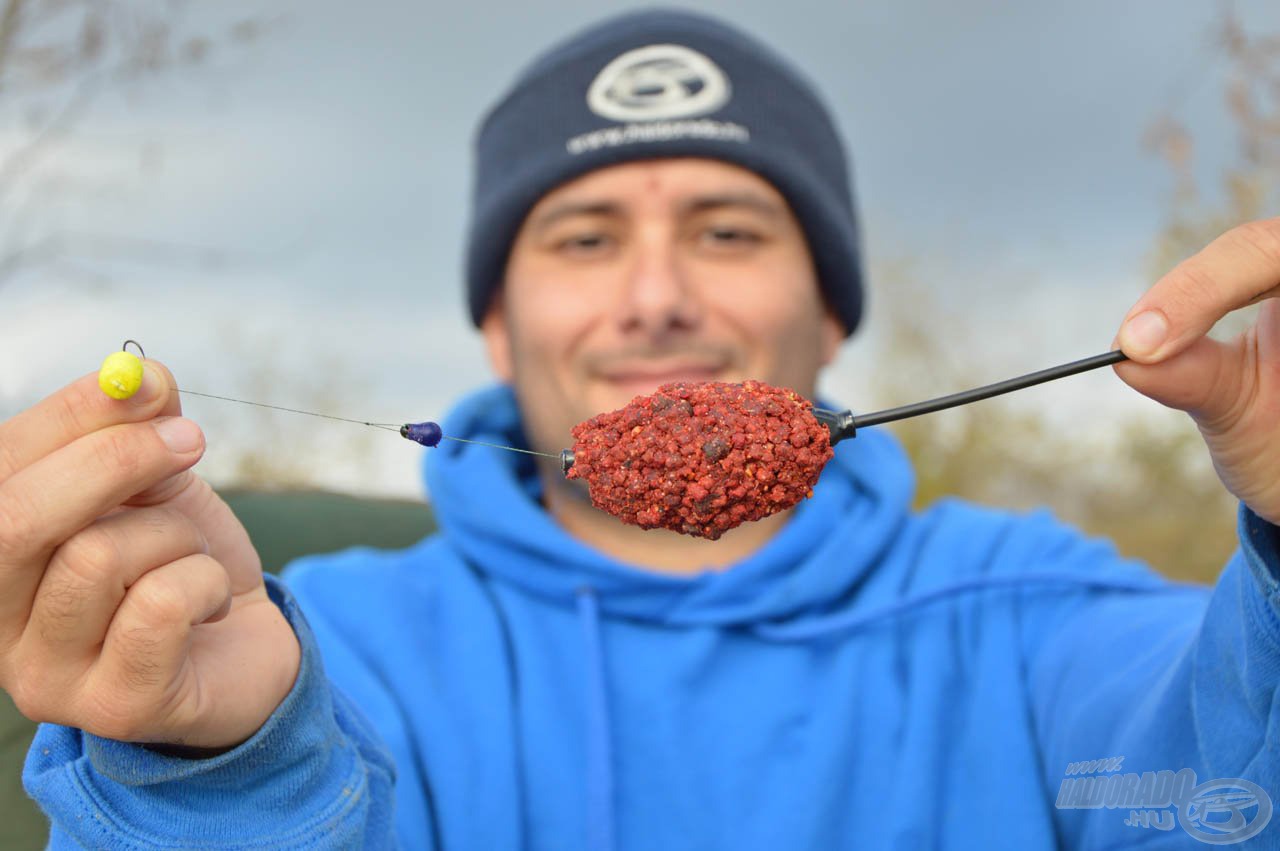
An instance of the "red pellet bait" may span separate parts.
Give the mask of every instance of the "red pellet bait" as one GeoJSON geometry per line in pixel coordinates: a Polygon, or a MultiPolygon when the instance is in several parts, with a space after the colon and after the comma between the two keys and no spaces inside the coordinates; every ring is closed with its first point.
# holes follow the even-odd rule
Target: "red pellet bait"
{"type": "Polygon", "coordinates": [[[828,429],[812,415],[812,403],[790,390],[772,387],[757,381],[737,382],[665,383],[652,395],[638,397],[622,409],[598,415],[574,427],[573,465],[566,477],[586,480],[593,505],[627,523],[646,528],[663,528],[714,540],[735,526],[788,509],[810,495],[825,463],[833,456],[828,429]]]}

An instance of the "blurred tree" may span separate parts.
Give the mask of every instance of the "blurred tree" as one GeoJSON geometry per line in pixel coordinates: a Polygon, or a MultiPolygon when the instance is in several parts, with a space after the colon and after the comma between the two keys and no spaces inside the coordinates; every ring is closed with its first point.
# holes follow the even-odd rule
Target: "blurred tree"
{"type": "Polygon", "coordinates": [[[1214,41],[1228,68],[1223,102],[1236,134],[1235,158],[1209,192],[1196,177],[1196,131],[1177,116],[1175,105],[1153,120],[1144,140],[1146,147],[1166,163],[1174,179],[1168,220],[1152,254],[1151,266],[1158,276],[1235,224],[1276,214],[1280,209],[1280,34],[1250,34],[1245,28],[1231,2],[1222,4],[1214,41]]]}
{"type": "MultiPolygon", "coordinates": [[[[1112,539],[1123,553],[1143,559],[1175,578],[1212,581],[1235,546],[1235,503],[1216,478],[1193,424],[1183,416],[1130,422],[1105,446],[1091,446],[1049,424],[1044,415],[1003,398],[891,425],[915,461],[919,480],[917,503],[922,506],[949,494],[989,504],[1023,508],[1044,504],[1088,532],[1112,539]]],[[[1167,164],[1174,181],[1168,216],[1150,257],[1152,281],[1236,223],[1275,214],[1280,208],[1280,35],[1249,34],[1230,4],[1222,5],[1214,42],[1228,66],[1225,105],[1236,132],[1237,148],[1216,192],[1205,192],[1196,178],[1195,131],[1169,110],[1157,117],[1143,141],[1167,164]]],[[[957,326],[964,318],[932,306],[907,265],[881,271],[881,307],[888,312],[891,332],[881,357],[896,364],[891,383],[883,379],[874,394],[889,407],[982,384],[1005,376],[976,376],[952,360],[937,341],[933,329],[946,326],[954,337],[970,336],[957,326]],[[909,398],[898,387],[911,387],[909,398]]],[[[1214,334],[1232,333],[1251,318],[1250,311],[1241,311],[1219,325],[1214,334]]]]}
{"type": "MultiPolygon", "coordinates": [[[[373,457],[375,440],[400,440],[399,436],[349,423],[328,422],[299,414],[218,402],[201,418],[211,431],[218,428],[223,434],[218,443],[224,456],[210,461],[221,462],[210,478],[219,486],[250,491],[299,491],[319,488],[317,473],[336,458],[343,463],[369,463],[373,457]]],[[[305,370],[288,370],[275,365],[279,362],[277,340],[251,337],[231,327],[223,335],[243,356],[245,376],[233,383],[245,389],[243,399],[324,414],[355,417],[351,412],[373,409],[368,394],[341,353],[316,356],[305,370]]]]}
{"type": "MultiPolygon", "coordinates": [[[[183,25],[186,0],[4,0],[0,5],[0,286],[31,267],[78,263],[77,271],[95,276],[92,260],[119,257],[160,261],[208,259],[210,252],[134,238],[71,231],[62,224],[63,203],[72,197],[84,198],[101,189],[102,176],[92,177],[55,155],[75,139],[79,121],[106,95],[136,94],[143,81],[169,75],[207,63],[217,51],[233,44],[246,45],[260,38],[268,24],[260,19],[237,19],[217,34],[187,31],[183,25]]],[[[134,169],[144,172],[155,167],[160,155],[156,145],[138,143],[134,169]]]]}
{"type": "MultiPolygon", "coordinates": [[[[949,495],[984,504],[1022,509],[1045,506],[1090,534],[1111,538],[1123,554],[1142,559],[1174,578],[1212,581],[1234,547],[1235,505],[1212,471],[1193,423],[1179,415],[1130,421],[1104,443],[1089,442],[1051,422],[1042,410],[1022,405],[1013,397],[1002,397],[889,425],[915,463],[917,479],[916,505],[920,508],[949,495]]],[[[892,380],[884,379],[873,390],[878,405],[894,406],[949,393],[1011,376],[978,375],[949,356],[937,339],[935,329],[947,326],[950,338],[968,338],[960,317],[932,307],[907,268],[880,275],[885,293],[878,301],[892,331],[879,358],[895,364],[892,380]]]]}

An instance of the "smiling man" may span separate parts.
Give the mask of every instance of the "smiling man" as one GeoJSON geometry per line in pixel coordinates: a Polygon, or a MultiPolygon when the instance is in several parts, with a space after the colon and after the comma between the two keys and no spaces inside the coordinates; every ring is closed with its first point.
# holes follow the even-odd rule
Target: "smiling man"
{"type": "MultiPolygon", "coordinates": [[[[532,208],[513,242],[504,282],[481,322],[494,369],[514,388],[527,437],[542,451],[555,454],[573,425],[603,411],[613,410],[669,381],[738,381],[754,378],[813,397],[818,370],[835,355],[844,327],[824,301],[802,229],[784,197],[764,179],[740,167],[710,159],[674,158],[608,166],[553,189],[532,208]]],[[[729,564],[755,551],[776,532],[786,517],[772,517],[733,531],[716,546],[683,536],[648,532],[621,524],[590,506],[578,485],[567,484],[556,462],[542,463],[541,471],[546,509],[573,535],[622,561],[685,573],[729,564]]]]}
{"type": "MultiPolygon", "coordinates": [[[[426,475],[442,531],[404,552],[355,551],[298,562],[282,582],[263,578],[254,546],[227,507],[190,471],[204,448],[199,429],[180,415],[172,377],[154,361],[133,400],[108,400],[90,375],[0,426],[0,683],[41,726],[23,780],[52,819],[54,847],[615,848],[707,849],[1199,847],[1200,843],[1278,847],[1272,813],[1280,775],[1280,311],[1272,300],[1242,339],[1225,345],[1203,335],[1229,309],[1280,293],[1280,219],[1233,229],[1151,288],[1120,325],[1124,381],[1195,418],[1225,485],[1240,499],[1240,548],[1213,589],[1177,586],[1041,514],[1022,516],[950,502],[913,513],[910,465],[890,437],[874,428],[840,444],[808,501],[711,541],[624,526],[594,509],[554,464],[474,443],[451,443],[427,454],[426,475]]],[[[652,10],[616,18],[579,34],[532,63],[480,129],[467,276],[470,307],[500,382],[461,401],[443,425],[448,435],[556,454],[574,424],[672,380],[760,380],[813,396],[819,372],[862,319],[862,282],[848,169],[829,115],[806,81],[767,47],[714,19],[652,10]]]]}

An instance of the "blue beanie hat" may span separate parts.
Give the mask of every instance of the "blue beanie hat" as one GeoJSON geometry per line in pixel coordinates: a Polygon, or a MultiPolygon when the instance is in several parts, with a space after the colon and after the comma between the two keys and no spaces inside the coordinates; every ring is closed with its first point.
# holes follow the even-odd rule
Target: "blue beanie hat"
{"type": "Polygon", "coordinates": [[[584,31],[542,55],[520,75],[511,91],[485,116],[476,141],[476,173],[466,264],[470,315],[478,326],[502,281],[514,238],[532,206],[551,189],[588,172],[617,163],[663,157],[707,157],[743,166],[768,180],[787,200],[804,230],[825,298],[850,334],[861,318],[863,300],[858,233],[844,148],[831,117],[811,85],[788,62],[762,43],[714,19],[682,11],[650,10],[617,16],[584,31]]]}

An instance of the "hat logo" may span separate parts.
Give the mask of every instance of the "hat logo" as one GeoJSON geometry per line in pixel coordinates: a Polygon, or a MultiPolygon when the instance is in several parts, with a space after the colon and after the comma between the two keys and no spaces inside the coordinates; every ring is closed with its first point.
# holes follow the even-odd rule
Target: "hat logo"
{"type": "Polygon", "coordinates": [[[591,83],[586,101],[592,111],[606,118],[624,122],[674,119],[712,112],[728,102],[731,92],[728,78],[720,68],[703,54],[683,46],[672,44],[654,44],[625,52],[608,63],[591,83]]]}

